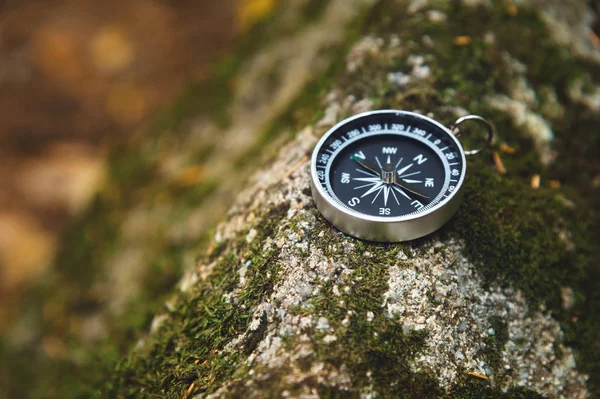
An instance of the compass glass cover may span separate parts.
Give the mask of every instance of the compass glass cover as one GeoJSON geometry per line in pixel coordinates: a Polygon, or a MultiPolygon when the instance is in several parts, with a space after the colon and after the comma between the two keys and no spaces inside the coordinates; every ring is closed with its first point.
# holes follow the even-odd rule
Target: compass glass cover
{"type": "Polygon", "coordinates": [[[447,201],[462,183],[465,171],[464,154],[457,140],[441,125],[430,119],[414,113],[394,111],[378,112],[361,115],[341,123],[328,132],[318,146],[314,156],[313,167],[318,183],[330,199],[346,210],[371,217],[404,218],[424,214],[447,201]]]}

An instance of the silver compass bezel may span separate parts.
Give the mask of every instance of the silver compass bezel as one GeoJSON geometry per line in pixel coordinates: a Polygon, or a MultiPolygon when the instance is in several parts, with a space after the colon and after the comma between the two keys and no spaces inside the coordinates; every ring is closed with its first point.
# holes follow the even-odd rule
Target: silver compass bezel
{"type": "Polygon", "coordinates": [[[466,159],[465,152],[460,142],[448,128],[431,118],[414,112],[389,109],[361,113],[343,120],[335,125],[324,134],[314,148],[311,160],[311,191],[318,209],[329,222],[342,231],[352,236],[362,239],[380,242],[396,242],[412,240],[434,232],[444,225],[457,211],[463,196],[463,185],[466,173],[466,159]],[[378,114],[391,114],[395,116],[409,116],[423,120],[437,127],[447,134],[454,142],[459,151],[462,162],[462,168],[459,180],[455,184],[455,189],[446,197],[430,208],[416,213],[395,217],[371,216],[348,208],[340,204],[322,187],[317,174],[317,163],[319,151],[328,138],[343,126],[357,119],[363,118],[378,114]]]}

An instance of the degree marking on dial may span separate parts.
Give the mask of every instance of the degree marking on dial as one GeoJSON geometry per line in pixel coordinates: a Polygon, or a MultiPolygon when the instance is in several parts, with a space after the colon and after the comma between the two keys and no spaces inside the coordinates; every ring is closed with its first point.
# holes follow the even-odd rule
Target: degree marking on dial
{"type": "Polygon", "coordinates": [[[449,148],[447,146],[439,150],[442,151],[444,151],[449,148]]]}
{"type": "Polygon", "coordinates": [[[410,164],[401,169],[396,173],[399,175],[401,175],[407,170],[414,165],[412,164],[414,163],[410,163],[410,164]]]}
{"type": "Polygon", "coordinates": [[[453,163],[449,163],[449,166],[456,165],[459,163],[457,162],[453,163]]]}

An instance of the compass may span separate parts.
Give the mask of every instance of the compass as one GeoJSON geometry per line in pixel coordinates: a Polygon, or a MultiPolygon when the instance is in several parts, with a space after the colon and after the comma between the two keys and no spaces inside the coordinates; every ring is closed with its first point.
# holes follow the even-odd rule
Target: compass
{"type": "Polygon", "coordinates": [[[459,119],[451,129],[428,117],[413,112],[393,110],[381,110],[359,114],[344,120],[325,133],[314,149],[311,161],[312,192],[316,205],[325,218],[342,231],[357,238],[382,242],[395,242],[416,239],[437,230],[449,220],[457,210],[462,199],[462,191],[466,170],[466,156],[478,153],[481,149],[465,151],[457,138],[460,133],[459,126],[466,121],[477,121],[484,124],[488,132],[486,144],[491,142],[494,130],[485,119],[475,115],[470,115],[459,119]]]}

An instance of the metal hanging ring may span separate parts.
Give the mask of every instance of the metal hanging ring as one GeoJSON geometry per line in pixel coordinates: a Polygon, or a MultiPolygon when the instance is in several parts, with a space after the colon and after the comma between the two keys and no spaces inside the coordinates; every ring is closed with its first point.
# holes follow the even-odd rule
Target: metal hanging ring
{"type": "Polygon", "coordinates": [[[485,143],[481,148],[470,150],[465,150],[465,156],[473,155],[477,154],[483,150],[490,145],[493,139],[494,134],[494,130],[491,124],[487,120],[480,116],[476,115],[468,115],[458,119],[451,127],[452,133],[457,137],[459,137],[461,133],[459,126],[463,123],[467,121],[472,120],[477,121],[483,124],[487,130],[488,134],[485,143]]]}

